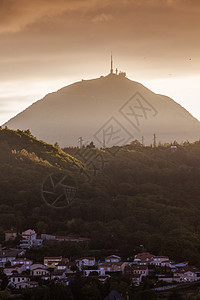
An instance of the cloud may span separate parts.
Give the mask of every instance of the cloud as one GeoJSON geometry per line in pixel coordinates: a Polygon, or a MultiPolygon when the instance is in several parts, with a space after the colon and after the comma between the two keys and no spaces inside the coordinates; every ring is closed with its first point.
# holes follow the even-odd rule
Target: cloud
{"type": "MultiPolygon", "coordinates": [[[[167,9],[173,8],[178,15],[182,11],[195,12],[200,10],[199,0],[130,0],[55,0],[0,0],[0,33],[9,33],[18,32],[25,29],[29,25],[34,24],[43,20],[48,20],[53,22],[56,17],[63,19],[66,13],[78,13],[79,17],[77,16],[76,22],[79,22],[79,18],[89,15],[94,23],[99,23],[111,21],[115,17],[115,13],[124,20],[126,14],[128,15],[142,9],[145,18],[148,12],[153,12],[161,13],[166,15],[168,11],[164,11],[167,9]]],[[[67,19],[65,21],[67,24],[67,19]]]]}
{"type": "MultiPolygon", "coordinates": [[[[81,11],[81,9],[86,8],[89,4],[88,0],[47,0],[28,0],[30,1],[24,0],[0,0],[0,8],[1,6],[0,15],[0,32],[17,32],[24,29],[28,25],[34,23],[43,18],[47,18],[51,19],[62,14],[67,11],[69,12],[78,10],[81,11]]],[[[89,5],[93,5],[94,0],[92,0],[89,5]]]]}
{"type": "MultiPolygon", "coordinates": [[[[0,56],[1,82],[10,78],[20,78],[33,77],[31,78],[62,76],[80,74],[93,71],[91,61],[108,59],[106,55],[112,50],[119,61],[124,61],[124,66],[128,65],[131,69],[136,66],[141,69],[135,71],[140,73],[143,67],[145,74],[150,70],[155,73],[163,68],[168,73],[174,73],[176,67],[180,72],[195,73],[199,72],[199,63],[200,57],[199,53],[200,41],[196,38],[200,33],[200,21],[199,17],[200,1],[192,0],[84,0],[0,0],[0,25],[1,39],[0,56]],[[192,57],[192,61],[188,62],[188,57],[192,57]],[[144,64],[143,57],[147,57],[144,64]]],[[[102,68],[102,62],[97,66],[102,68]]]]}
{"type": "Polygon", "coordinates": [[[113,19],[113,16],[110,14],[108,14],[102,13],[97,15],[92,19],[93,20],[91,21],[96,23],[97,21],[97,23],[101,22],[105,22],[109,21],[113,19]]]}

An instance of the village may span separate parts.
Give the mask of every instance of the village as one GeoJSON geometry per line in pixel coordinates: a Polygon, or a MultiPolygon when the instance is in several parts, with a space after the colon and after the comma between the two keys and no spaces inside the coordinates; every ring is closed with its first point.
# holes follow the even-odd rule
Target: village
{"type": "MultiPolygon", "coordinates": [[[[156,256],[146,251],[135,254],[131,261],[129,257],[125,260],[115,253],[101,259],[96,259],[95,256],[89,256],[78,257],[72,261],[70,258],[61,256],[55,257],[43,257],[43,263],[31,260],[25,256],[27,249],[42,247],[45,240],[53,240],[58,242],[65,241],[80,243],[88,242],[88,238],[74,238],[61,236],[59,237],[45,234],[41,234],[40,238],[37,238],[37,233],[31,229],[22,232],[22,238],[16,248],[1,247],[0,252],[0,267],[3,275],[0,280],[1,286],[6,277],[6,289],[19,290],[27,288],[36,288],[40,285],[47,285],[51,281],[68,286],[77,272],[84,277],[90,276],[94,277],[103,283],[112,276],[121,275],[130,280],[131,286],[139,287],[144,281],[146,277],[151,283],[153,288],[175,284],[198,281],[200,278],[200,269],[194,266],[191,266],[189,262],[175,262],[166,256],[156,256]]],[[[16,239],[17,233],[11,230],[5,232],[5,242],[16,239]]]]}

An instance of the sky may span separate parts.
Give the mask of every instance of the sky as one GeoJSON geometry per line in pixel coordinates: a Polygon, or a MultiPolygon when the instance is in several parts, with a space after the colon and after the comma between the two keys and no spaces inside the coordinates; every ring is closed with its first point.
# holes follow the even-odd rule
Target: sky
{"type": "Polygon", "coordinates": [[[129,79],[140,82],[153,91],[153,92],[169,96],[186,108],[195,117],[200,120],[200,17],[200,0],[194,0],[43,0],[0,0],[0,124],[2,124],[37,100],[41,99],[45,94],[82,79],[96,78],[109,73],[110,67],[110,53],[113,52],[114,67],[126,72],[129,79]]]}

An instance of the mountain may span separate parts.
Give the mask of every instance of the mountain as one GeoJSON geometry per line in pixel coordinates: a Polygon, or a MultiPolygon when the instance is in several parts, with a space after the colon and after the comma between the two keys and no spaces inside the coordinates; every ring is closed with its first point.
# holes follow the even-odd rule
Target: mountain
{"type": "Polygon", "coordinates": [[[95,144],[100,147],[104,146],[109,147],[115,145],[124,145],[135,139],[141,140],[143,135],[145,145],[153,142],[153,135],[156,134],[156,141],[166,141],[170,142],[176,140],[179,142],[186,140],[194,141],[200,139],[200,122],[182,107],[170,98],[160,95],[154,93],[139,83],[128,79],[125,75],[120,73],[119,75],[111,74],[96,79],[80,81],[65,87],[57,91],[47,95],[42,99],[34,103],[29,107],[3,125],[13,129],[20,129],[24,130],[29,129],[38,138],[52,144],[58,142],[60,146],[78,145],[78,140],[81,136],[86,144],[93,140],[95,144]]]}

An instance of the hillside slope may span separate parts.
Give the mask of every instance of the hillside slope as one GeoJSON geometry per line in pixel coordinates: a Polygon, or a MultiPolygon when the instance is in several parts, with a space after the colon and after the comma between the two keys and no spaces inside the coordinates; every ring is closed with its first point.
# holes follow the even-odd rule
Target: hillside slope
{"type": "Polygon", "coordinates": [[[110,148],[103,150],[92,147],[80,150],[76,148],[65,148],[64,151],[36,139],[28,133],[3,129],[0,134],[0,225],[2,229],[16,228],[20,231],[30,227],[50,233],[65,234],[71,234],[91,238],[90,248],[95,249],[117,249],[125,256],[131,256],[141,244],[147,249],[155,254],[164,254],[178,260],[189,260],[198,264],[200,257],[200,222],[199,218],[200,210],[200,142],[177,145],[177,150],[171,150],[170,145],[161,145],[155,148],[143,147],[138,141],[119,148],[114,152],[110,148]],[[55,176],[66,174],[72,178],[76,184],[76,194],[69,205],[61,200],[62,209],[58,209],[52,202],[45,202],[41,194],[41,188],[45,180],[52,172],[55,176]],[[90,175],[85,177],[85,173],[90,175]]]}

